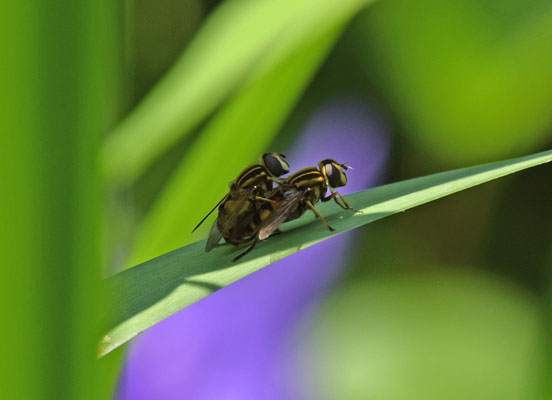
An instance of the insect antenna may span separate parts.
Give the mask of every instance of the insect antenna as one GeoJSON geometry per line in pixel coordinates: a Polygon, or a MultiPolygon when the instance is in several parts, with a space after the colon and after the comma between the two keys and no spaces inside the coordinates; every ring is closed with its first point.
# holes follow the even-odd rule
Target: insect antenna
{"type": "Polygon", "coordinates": [[[196,226],[192,231],[191,233],[192,233],[206,220],[209,216],[228,196],[229,195],[225,195],[213,208],[196,226]]]}

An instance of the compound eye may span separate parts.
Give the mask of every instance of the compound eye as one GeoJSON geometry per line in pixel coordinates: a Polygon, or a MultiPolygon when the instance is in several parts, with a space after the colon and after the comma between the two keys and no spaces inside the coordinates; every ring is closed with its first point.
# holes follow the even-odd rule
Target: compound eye
{"type": "Polygon", "coordinates": [[[287,162],[283,158],[281,155],[273,153],[267,153],[262,155],[262,160],[264,165],[272,176],[278,177],[285,174],[289,171],[289,166],[287,162]]]}
{"type": "Polygon", "coordinates": [[[343,172],[341,166],[336,163],[332,162],[330,163],[326,163],[324,167],[325,169],[326,175],[328,179],[329,185],[333,188],[344,186],[347,184],[347,177],[343,172]]]}

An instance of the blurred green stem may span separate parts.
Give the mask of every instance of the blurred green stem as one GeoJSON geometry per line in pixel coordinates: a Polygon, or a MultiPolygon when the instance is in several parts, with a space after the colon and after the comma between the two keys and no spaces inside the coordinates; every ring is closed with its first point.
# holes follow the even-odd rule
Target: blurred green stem
{"type": "Polygon", "coordinates": [[[4,51],[0,76],[2,93],[6,101],[0,109],[0,148],[2,152],[0,174],[4,195],[0,215],[2,234],[0,242],[4,268],[0,283],[0,303],[4,305],[3,327],[0,331],[0,340],[4,345],[2,368],[0,372],[0,392],[3,399],[104,399],[110,396],[112,379],[102,375],[93,352],[101,329],[96,314],[100,306],[99,288],[99,221],[101,197],[96,157],[101,137],[113,121],[117,102],[118,66],[117,49],[119,36],[116,29],[117,9],[116,2],[89,0],[75,2],[62,0],[52,3],[32,1],[1,2],[0,40],[4,51]]]}

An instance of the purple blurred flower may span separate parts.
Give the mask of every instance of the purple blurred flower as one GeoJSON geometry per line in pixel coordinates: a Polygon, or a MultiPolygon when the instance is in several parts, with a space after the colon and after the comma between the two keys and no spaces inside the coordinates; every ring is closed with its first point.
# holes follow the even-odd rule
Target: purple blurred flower
{"type": "MultiPolygon", "coordinates": [[[[345,260],[353,232],[349,232],[318,244],[277,262],[215,293],[161,322],[133,340],[119,384],[118,398],[122,400],[177,399],[256,399],[301,399],[295,377],[290,334],[323,289],[334,280],[345,260]]],[[[389,141],[388,133],[380,118],[367,106],[354,99],[333,100],[320,107],[288,154],[288,160],[293,170],[317,164],[323,158],[332,158],[355,167],[348,173],[349,183],[339,191],[344,194],[361,190],[374,185],[381,179],[388,153],[389,141]]]]}

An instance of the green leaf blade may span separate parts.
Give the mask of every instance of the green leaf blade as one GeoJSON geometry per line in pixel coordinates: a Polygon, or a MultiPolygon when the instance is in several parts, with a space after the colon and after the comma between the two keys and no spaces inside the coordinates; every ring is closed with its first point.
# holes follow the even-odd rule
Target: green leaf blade
{"type": "Polygon", "coordinates": [[[255,0],[233,0],[224,3],[212,14],[174,66],[144,99],[114,130],[106,140],[101,152],[101,165],[107,182],[128,183],[135,181],[153,162],[180,139],[187,136],[235,90],[239,88],[250,75],[265,67],[264,59],[271,56],[281,45],[282,37],[286,42],[287,51],[292,52],[336,26],[344,23],[353,16],[363,7],[369,4],[372,0],[342,0],[338,2],[331,0],[305,0],[298,2],[294,0],[261,1],[255,0]]]}
{"type": "Polygon", "coordinates": [[[361,226],[382,218],[518,171],[552,161],[552,150],[529,156],[446,172],[382,186],[346,196],[348,203],[364,212],[354,213],[340,208],[332,203],[318,204],[317,209],[337,231],[331,233],[318,221],[308,215],[284,225],[284,234],[273,237],[259,244],[255,250],[237,263],[231,263],[232,258],[241,250],[228,247],[217,249],[209,253],[203,251],[204,241],[197,242],[164,255],[122,272],[105,281],[106,287],[113,299],[114,309],[108,322],[109,330],[100,349],[100,355],[106,354],[156,323],[213,292],[273,262],[335,235],[361,226]]]}

